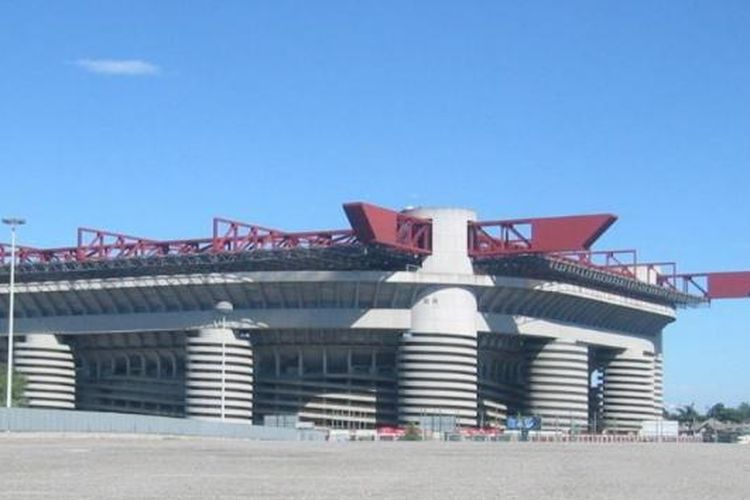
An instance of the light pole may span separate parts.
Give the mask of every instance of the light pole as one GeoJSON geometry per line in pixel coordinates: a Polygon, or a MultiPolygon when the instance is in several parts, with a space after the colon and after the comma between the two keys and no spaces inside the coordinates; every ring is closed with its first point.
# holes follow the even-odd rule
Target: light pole
{"type": "Polygon", "coordinates": [[[6,408],[12,408],[12,377],[13,355],[14,312],[15,261],[16,259],[16,227],[25,224],[25,220],[21,218],[3,218],[2,223],[11,226],[11,251],[10,270],[9,293],[8,324],[8,351],[7,366],[6,389],[6,408]]]}

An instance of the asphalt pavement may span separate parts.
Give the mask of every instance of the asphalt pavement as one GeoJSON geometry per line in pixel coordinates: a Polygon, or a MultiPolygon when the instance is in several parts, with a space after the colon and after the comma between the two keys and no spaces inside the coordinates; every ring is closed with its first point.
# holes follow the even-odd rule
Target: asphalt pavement
{"type": "Polygon", "coordinates": [[[131,436],[63,436],[6,434],[0,436],[0,498],[5,499],[282,499],[349,499],[372,498],[397,499],[670,499],[750,499],[750,446],[711,444],[605,444],[524,443],[361,442],[357,443],[266,442],[196,438],[175,438],[131,436]]]}

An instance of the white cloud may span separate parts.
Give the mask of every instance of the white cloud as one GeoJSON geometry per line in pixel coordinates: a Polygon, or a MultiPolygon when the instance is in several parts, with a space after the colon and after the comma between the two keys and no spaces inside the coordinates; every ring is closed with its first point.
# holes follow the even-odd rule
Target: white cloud
{"type": "Polygon", "coordinates": [[[135,59],[80,59],[74,62],[79,67],[89,72],[98,74],[122,76],[152,76],[157,75],[162,71],[158,66],[147,61],[135,59]]]}

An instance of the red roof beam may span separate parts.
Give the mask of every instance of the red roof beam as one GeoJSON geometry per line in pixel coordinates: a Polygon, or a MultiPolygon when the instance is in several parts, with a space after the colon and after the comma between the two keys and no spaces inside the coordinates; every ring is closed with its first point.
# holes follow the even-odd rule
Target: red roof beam
{"type": "Polygon", "coordinates": [[[548,253],[548,257],[566,260],[582,265],[634,278],[636,278],[636,268],[639,266],[637,256],[637,251],[632,249],[624,250],[612,250],[592,251],[588,250],[576,251],[558,252],[548,253]]]}
{"type": "Polygon", "coordinates": [[[601,251],[561,252],[548,254],[549,257],[565,259],[583,265],[625,276],[656,285],[676,289],[674,284],[676,273],[676,262],[638,262],[637,250],[607,250],[601,251]]]}
{"type": "Polygon", "coordinates": [[[687,274],[677,274],[672,277],[667,277],[666,282],[673,289],[686,293],[698,293],[708,299],[746,298],[750,297],[750,271],[744,271],[740,272],[691,273],[687,274]]]}
{"type": "Polygon", "coordinates": [[[203,239],[173,240],[156,242],[154,245],[160,249],[159,255],[189,255],[213,252],[214,248],[214,238],[205,238],[203,239]]]}
{"type": "Polygon", "coordinates": [[[491,256],[512,253],[536,252],[544,253],[588,250],[618,218],[611,214],[593,214],[583,215],[498,221],[482,221],[470,223],[469,251],[472,256],[491,256]],[[486,228],[499,228],[499,236],[493,236],[486,228]]]}
{"type": "MultiPolygon", "coordinates": [[[[10,263],[11,255],[11,245],[6,243],[0,243],[0,265],[5,265],[10,263]]],[[[36,252],[40,250],[33,247],[16,245],[16,262],[23,262],[23,256],[30,252],[36,252]]]]}
{"type": "Polygon", "coordinates": [[[79,228],[77,236],[78,260],[102,259],[124,257],[134,257],[147,256],[153,249],[154,240],[102,230],[86,228],[79,228]]]}
{"type": "Polygon", "coordinates": [[[51,249],[26,248],[17,248],[17,257],[16,262],[25,264],[28,263],[41,263],[57,261],[72,261],[81,260],[78,256],[79,252],[77,247],[70,247],[51,249]]]}
{"type": "Polygon", "coordinates": [[[336,245],[346,245],[354,243],[354,232],[350,230],[335,230],[296,232],[286,232],[222,218],[215,218],[213,222],[213,252],[219,252],[223,251],[238,252],[259,249],[302,248],[313,248],[328,247],[336,245]]]}
{"type": "Polygon", "coordinates": [[[213,247],[213,239],[196,239],[194,240],[184,240],[162,241],[142,240],[134,242],[120,242],[91,245],[85,244],[80,247],[66,247],[47,249],[41,249],[25,247],[17,249],[17,263],[40,263],[102,260],[133,257],[144,257],[191,254],[210,252],[213,247]]]}
{"type": "Polygon", "coordinates": [[[738,298],[746,298],[750,297],[750,270],[743,272],[719,272],[707,274],[708,288],[708,298],[713,299],[738,298]]]}
{"type": "Polygon", "coordinates": [[[362,202],[344,203],[344,210],[358,241],[364,244],[376,244],[416,254],[430,254],[432,247],[432,220],[413,217],[399,212],[362,202]]]}

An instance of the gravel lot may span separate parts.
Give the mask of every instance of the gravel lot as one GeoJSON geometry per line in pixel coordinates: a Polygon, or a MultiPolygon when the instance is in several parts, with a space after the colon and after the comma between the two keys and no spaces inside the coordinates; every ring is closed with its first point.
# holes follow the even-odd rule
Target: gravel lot
{"type": "Polygon", "coordinates": [[[389,443],[291,443],[209,439],[93,436],[0,435],[0,498],[109,499],[135,498],[162,499],[203,499],[289,498],[312,499],[350,498],[561,499],[750,499],[750,446],[701,444],[611,444],[607,445],[548,443],[389,443]]]}

